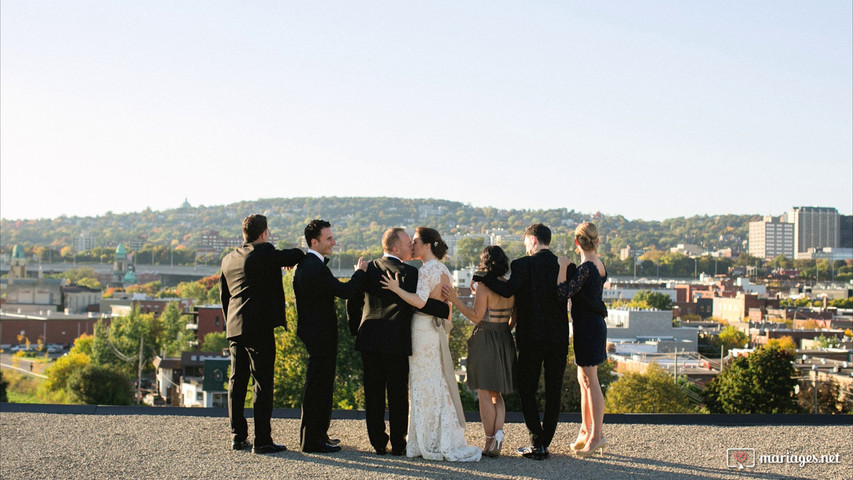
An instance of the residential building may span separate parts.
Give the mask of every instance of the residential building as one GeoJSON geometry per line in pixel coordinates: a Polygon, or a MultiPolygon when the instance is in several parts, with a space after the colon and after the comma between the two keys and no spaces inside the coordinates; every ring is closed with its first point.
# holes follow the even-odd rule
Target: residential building
{"type": "Polygon", "coordinates": [[[238,247],[242,245],[243,241],[242,237],[226,238],[221,237],[218,231],[213,230],[203,231],[200,237],[197,249],[197,253],[214,253],[218,254],[227,248],[232,247],[238,247]]]}
{"type": "Polygon", "coordinates": [[[629,245],[620,250],[620,259],[623,261],[629,258],[636,258],[643,255],[645,251],[643,248],[632,247],[629,245]]]}
{"type": "Polygon", "coordinates": [[[217,332],[224,332],[226,329],[226,322],[221,305],[203,305],[199,306],[194,306],[192,311],[188,314],[192,315],[192,320],[188,321],[186,329],[195,331],[196,339],[196,346],[201,346],[207,334],[217,332]]]}
{"type": "Polygon", "coordinates": [[[698,329],[687,327],[672,327],[672,312],[668,310],[620,309],[609,309],[607,323],[608,342],[615,344],[618,351],[627,344],[640,344],[653,345],[656,353],[662,353],[678,351],[683,352],[696,352],[698,341],[698,329]]]}
{"type": "Polygon", "coordinates": [[[781,217],[776,217],[766,216],[763,220],[749,223],[749,254],[752,256],[769,260],[781,255],[791,259],[794,259],[794,229],[795,225],[793,223],[783,222],[781,217]]]}
{"type": "Polygon", "coordinates": [[[101,290],[94,289],[83,286],[73,285],[62,288],[64,311],[67,313],[87,313],[94,310],[94,307],[99,307],[102,296],[101,290]]]}
{"type": "Polygon", "coordinates": [[[704,249],[703,249],[697,245],[689,244],[679,244],[675,247],[670,248],[670,252],[675,253],[680,253],[684,255],[692,258],[700,256],[704,253],[704,249]]]}
{"type": "Polygon", "coordinates": [[[743,322],[748,315],[751,309],[757,308],[766,311],[768,304],[768,300],[763,298],[759,298],[758,295],[739,293],[736,297],[732,298],[718,297],[713,298],[713,316],[729,323],[743,322]]]}
{"type": "Polygon", "coordinates": [[[163,397],[167,399],[167,404],[185,407],[219,408],[227,406],[227,372],[230,365],[230,360],[228,356],[206,352],[181,352],[181,357],[155,357],[153,363],[157,370],[156,381],[157,392],[163,397]]]}

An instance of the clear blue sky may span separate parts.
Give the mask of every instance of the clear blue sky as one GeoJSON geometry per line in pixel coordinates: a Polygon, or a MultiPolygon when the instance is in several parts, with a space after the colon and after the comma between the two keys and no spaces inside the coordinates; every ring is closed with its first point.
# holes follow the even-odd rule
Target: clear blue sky
{"type": "Polygon", "coordinates": [[[650,220],[701,214],[750,213],[778,215],[796,205],[831,206],[848,215],[853,209],[853,9],[851,1],[767,1],[291,2],[143,2],[2,0],[0,20],[0,217],[11,219],[175,208],[187,197],[192,204],[215,205],[260,198],[304,196],[388,196],[440,198],[503,208],[567,208],[650,220]]]}

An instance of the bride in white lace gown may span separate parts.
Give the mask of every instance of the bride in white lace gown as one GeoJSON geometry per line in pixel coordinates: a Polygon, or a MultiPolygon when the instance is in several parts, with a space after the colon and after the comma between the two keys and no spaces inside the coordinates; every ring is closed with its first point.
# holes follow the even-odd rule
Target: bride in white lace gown
{"type": "MultiPolygon", "coordinates": [[[[441,319],[417,312],[412,317],[412,354],[409,358],[410,413],[407,449],[407,457],[421,457],[431,460],[464,461],[479,461],[483,451],[478,447],[468,445],[464,436],[465,422],[448,346],[450,323],[447,319],[441,319]]],[[[422,307],[428,298],[441,298],[441,284],[449,282],[450,274],[446,266],[438,260],[444,256],[448,248],[436,230],[418,226],[413,241],[413,257],[421,259],[424,263],[418,274],[418,281],[416,294],[402,290],[396,278],[385,277],[385,288],[393,291],[403,299],[415,307],[422,307]]]]}

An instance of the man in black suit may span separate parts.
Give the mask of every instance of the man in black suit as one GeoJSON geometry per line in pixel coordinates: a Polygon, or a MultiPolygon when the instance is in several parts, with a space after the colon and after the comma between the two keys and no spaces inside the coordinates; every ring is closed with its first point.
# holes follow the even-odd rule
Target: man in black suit
{"type": "MultiPolygon", "coordinates": [[[[511,264],[511,276],[507,282],[500,281],[491,274],[483,276],[475,275],[473,281],[482,281],[486,286],[504,297],[516,296],[516,340],[518,353],[517,374],[517,386],[526,425],[530,433],[531,445],[517,449],[519,453],[528,458],[543,459],[548,455],[548,448],[554,436],[560,411],[562,382],[567,362],[569,334],[567,298],[560,299],[557,294],[557,282],[559,271],[558,257],[550,251],[551,230],[540,222],[524,230],[524,243],[528,256],[514,260],[511,264]],[[545,412],[543,420],[540,424],[536,393],[543,364],[545,379],[545,412]]],[[[567,275],[570,279],[577,267],[570,263],[567,275]]]]}
{"type": "Polygon", "coordinates": [[[242,230],[245,244],[224,257],[221,264],[220,295],[223,312],[226,318],[226,333],[229,343],[231,366],[228,396],[232,438],[232,449],[239,450],[250,447],[244,405],[250,375],[254,379],[253,404],[255,431],[253,453],[274,453],[286,450],[285,446],[276,444],[272,441],[270,421],[273,403],[273,379],[275,356],[274,327],[286,326],[285,305],[281,267],[293,267],[302,260],[305,254],[300,249],[278,250],[269,242],[270,237],[266,216],[254,214],[243,219],[242,230]]]}
{"type": "MultiPolygon", "coordinates": [[[[393,455],[399,456],[405,453],[408,424],[408,358],[411,354],[411,319],[415,309],[389,290],[383,289],[380,281],[385,273],[398,274],[401,287],[408,292],[416,292],[418,272],[416,268],[403,262],[411,259],[412,247],[410,236],[401,228],[391,228],[384,233],[382,240],[384,256],[371,262],[367,269],[367,279],[363,286],[364,295],[347,301],[347,312],[351,334],[357,335],[355,349],[361,352],[363,363],[366,423],[370,442],[377,454],[384,455],[387,451],[389,436],[386,432],[384,419],[386,390],[388,401],[390,439],[393,455]]],[[[421,311],[440,318],[448,318],[450,306],[438,300],[429,299],[421,311]]]]}
{"type": "Polygon", "coordinates": [[[303,396],[300,432],[300,443],[303,452],[332,453],[341,450],[338,440],[329,439],[328,432],[331,417],[338,342],[338,329],[335,297],[348,298],[361,294],[368,262],[359,257],[355,272],[349,282],[340,282],[327,267],[328,257],[336,244],[329,222],[317,219],[312,221],[306,226],[304,233],[309,250],[295,272],[293,282],[298,317],[297,335],[303,342],[309,355],[303,396]]]}

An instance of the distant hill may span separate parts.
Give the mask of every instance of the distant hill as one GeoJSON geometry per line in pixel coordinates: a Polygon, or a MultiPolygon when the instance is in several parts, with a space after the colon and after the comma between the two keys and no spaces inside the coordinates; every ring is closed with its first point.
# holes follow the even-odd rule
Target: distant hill
{"type": "Polygon", "coordinates": [[[0,246],[5,254],[15,243],[26,247],[43,246],[58,250],[71,245],[82,235],[93,238],[96,246],[114,246],[119,243],[169,245],[175,242],[191,249],[197,247],[202,232],[214,230],[226,238],[239,237],[241,219],[252,212],[268,215],[271,229],[279,246],[298,244],[305,224],[313,218],[323,218],[332,222],[337,240],[348,250],[375,247],[386,227],[427,225],[438,229],[443,235],[481,233],[502,228],[511,234],[519,234],[531,223],[542,222],[550,226],[556,235],[568,234],[581,221],[594,221],[603,235],[602,251],[617,251],[626,245],[667,249],[681,243],[695,244],[711,250],[728,247],[741,248],[748,233],[748,221],[759,219],[760,215],[730,215],[682,217],[658,221],[628,220],[623,217],[584,213],[566,209],[532,210],[506,210],[489,207],[477,207],[440,199],[413,199],[374,197],[322,197],[318,198],[274,198],[240,202],[218,206],[203,206],[157,211],[147,210],[139,212],[88,217],[64,216],[52,219],[12,221],[0,219],[0,246]]]}

